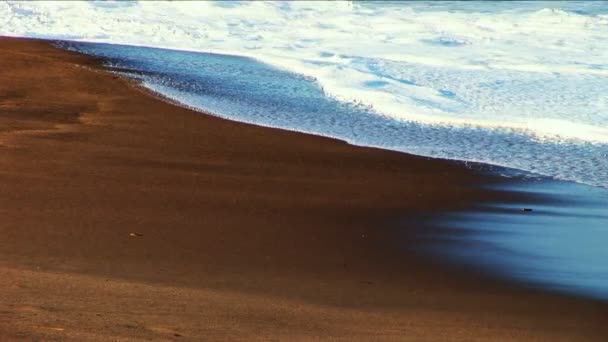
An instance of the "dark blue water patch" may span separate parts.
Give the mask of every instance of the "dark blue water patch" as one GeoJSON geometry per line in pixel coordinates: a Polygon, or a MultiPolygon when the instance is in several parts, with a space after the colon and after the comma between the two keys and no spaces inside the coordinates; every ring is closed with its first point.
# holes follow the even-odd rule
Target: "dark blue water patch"
{"type": "Polygon", "coordinates": [[[453,98],[457,95],[453,92],[448,90],[440,89],[439,92],[442,96],[449,98],[453,98]]]}
{"type": "Polygon", "coordinates": [[[412,81],[412,80],[396,78],[394,78],[392,79],[400,83],[408,85],[417,85],[416,82],[412,81]]]}
{"type": "Polygon", "coordinates": [[[604,247],[608,241],[608,194],[601,189],[575,183],[544,180],[519,181],[494,189],[522,194],[519,200],[488,204],[478,210],[454,213],[429,220],[436,229],[430,228],[419,235],[422,241],[420,250],[446,262],[458,265],[467,265],[493,276],[518,281],[529,286],[604,300],[608,300],[608,249],[604,247]],[[522,211],[525,207],[532,211],[522,211]]]}
{"type": "Polygon", "coordinates": [[[379,80],[375,80],[373,81],[369,81],[363,82],[363,85],[367,87],[375,88],[379,88],[385,86],[389,84],[388,82],[379,80]]]}

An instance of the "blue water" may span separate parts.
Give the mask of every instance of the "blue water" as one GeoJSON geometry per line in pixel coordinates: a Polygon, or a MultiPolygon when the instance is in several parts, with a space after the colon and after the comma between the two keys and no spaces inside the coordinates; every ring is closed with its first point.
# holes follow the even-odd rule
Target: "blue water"
{"type": "MultiPolygon", "coordinates": [[[[597,158],[606,152],[605,145],[536,141],[515,131],[426,125],[381,115],[369,106],[341,102],[327,95],[314,79],[280,69],[246,57],[105,44],[62,42],[60,46],[103,58],[110,69],[141,81],[144,86],[184,105],[233,120],[339,138],[357,144],[434,156],[440,155],[457,159],[484,160],[518,160],[526,163],[528,170],[556,164],[555,170],[578,172],[589,170],[593,175],[608,178],[608,170],[597,158]],[[573,164],[560,162],[564,155],[575,155],[581,161],[573,164]]],[[[529,203],[495,203],[481,211],[449,214],[435,224],[452,227],[451,233],[434,235],[422,249],[440,256],[447,256],[452,262],[463,263],[538,286],[601,298],[608,300],[608,270],[604,262],[608,259],[608,249],[603,248],[603,243],[608,241],[608,192],[605,188],[558,181],[529,172],[494,167],[494,171],[517,179],[516,184],[525,184],[525,189],[509,187],[507,191],[528,191],[537,195],[546,195],[544,201],[529,203]],[[519,208],[529,206],[535,209],[530,213],[522,213],[519,208]]],[[[440,92],[443,97],[457,99],[457,95],[447,89],[440,92]]],[[[369,87],[383,87],[385,83],[374,81],[369,87]]]]}
{"type": "Polygon", "coordinates": [[[546,176],[608,188],[608,49],[604,48],[608,34],[608,1],[371,1],[339,2],[269,1],[65,2],[0,2],[0,34],[158,47],[192,51],[221,52],[224,56],[139,48],[91,46],[81,48],[110,57],[116,64],[146,73],[142,79],[147,87],[190,106],[237,120],[336,137],[355,144],[368,145],[434,157],[473,161],[519,169],[546,176]],[[256,58],[232,57],[227,54],[256,58]]]}
{"type": "Polygon", "coordinates": [[[468,265],[498,277],[514,279],[535,287],[539,287],[561,292],[608,300],[608,192],[602,189],[574,183],[540,179],[513,182],[499,190],[528,194],[529,202],[492,203],[474,211],[453,213],[429,220],[434,228],[431,234],[420,234],[421,239],[426,242],[420,246],[420,250],[435,256],[444,262],[468,265]],[[531,208],[532,212],[524,212],[521,208],[531,208]]]}
{"type": "MultiPolygon", "coordinates": [[[[62,46],[107,59],[110,66],[126,71],[130,76],[140,79],[145,87],[188,106],[233,120],[338,138],[356,145],[371,146],[440,158],[485,162],[492,161],[491,164],[564,179],[573,179],[599,186],[608,186],[608,145],[586,142],[548,141],[535,139],[516,130],[430,125],[398,119],[383,115],[370,106],[341,102],[326,94],[323,89],[314,79],[273,67],[250,58],[226,55],[104,44],[65,42],[62,46]]],[[[447,89],[439,89],[441,97],[457,102],[461,101],[456,94],[447,89]]],[[[415,98],[420,105],[442,108],[442,104],[419,98],[415,98]]],[[[368,86],[381,89],[385,83],[373,80],[368,86]]]]}

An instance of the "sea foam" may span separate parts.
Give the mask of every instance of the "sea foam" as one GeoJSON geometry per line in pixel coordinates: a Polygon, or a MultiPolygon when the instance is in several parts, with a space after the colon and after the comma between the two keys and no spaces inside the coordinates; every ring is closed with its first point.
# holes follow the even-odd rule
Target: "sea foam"
{"type": "MultiPolygon", "coordinates": [[[[497,156],[493,153],[445,153],[442,149],[383,142],[383,146],[399,145],[397,149],[433,156],[481,161],[520,168],[553,176],[605,186],[604,171],[596,169],[605,165],[608,136],[608,49],[603,48],[608,32],[608,7],[597,2],[371,2],[147,2],[9,2],[0,3],[0,34],[159,47],[247,56],[283,69],[304,75],[315,81],[326,95],[342,102],[365,106],[378,115],[411,124],[470,130],[514,132],[538,143],[546,143],[557,155],[580,150],[586,152],[572,157],[569,168],[558,172],[497,156]],[[582,163],[590,167],[590,172],[577,170],[582,158],[593,158],[582,163]],[[565,148],[552,147],[563,143],[565,148]]],[[[351,142],[366,144],[362,141],[351,138],[351,142]]]]}
{"type": "Polygon", "coordinates": [[[380,113],[401,119],[433,124],[470,125],[521,129],[544,138],[569,138],[608,143],[608,49],[601,48],[608,33],[608,17],[601,7],[592,7],[587,15],[559,9],[568,3],[491,5],[477,3],[472,5],[443,4],[439,7],[417,3],[373,4],[345,2],[145,2],[125,3],[117,2],[9,2],[0,4],[0,30],[1,34],[141,45],[245,55],[315,78],[329,95],[345,101],[359,101],[374,107],[380,113]],[[539,8],[542,4],[553,8],[539,8]]]}

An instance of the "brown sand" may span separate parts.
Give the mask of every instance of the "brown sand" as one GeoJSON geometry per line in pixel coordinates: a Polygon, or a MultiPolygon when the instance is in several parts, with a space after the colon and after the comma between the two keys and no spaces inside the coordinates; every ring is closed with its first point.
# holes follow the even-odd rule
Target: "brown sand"
{"type": "Polygon", "coordinates": [[[454,209],[504,194],[480,190],[479,184],[498,180],[479,175],[455,163],[348,145],[340,141],[231,122],[171,105],[138,89],[131,82],[101,71],[94,60],[54,48],[44,41],[0,38],[0,339],[119,340],[321,339],[454,340],[602,340],[608,337],[608,311],[605,304],[528,290],[427,262],[394,247],[417,243],[407,233],[419,227],[407,215],[454,209]]]}

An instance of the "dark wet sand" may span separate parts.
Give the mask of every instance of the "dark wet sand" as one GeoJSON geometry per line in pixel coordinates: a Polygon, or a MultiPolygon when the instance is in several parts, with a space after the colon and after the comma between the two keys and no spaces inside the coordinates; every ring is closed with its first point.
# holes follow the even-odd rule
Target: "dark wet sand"
{"type": "Polygon", "coordinates": [[[411,215],[471,207],[473,203],[512,196],[479,188],[500,179],[478,174],[456,163],[355,146],[330,139],[231,122],[171,105],[138,89],[133,83],[102,71],[92,59],[54,48],[45,41],[0,38],[0,339],[83,340],[280,340],[321,339],[469,341],[508,340],[559,341],[608,339],[608,309],[604,303],[538,292],[425,261],[406,250],[418,241],[409,233],[421,228],[411,215]]]}

